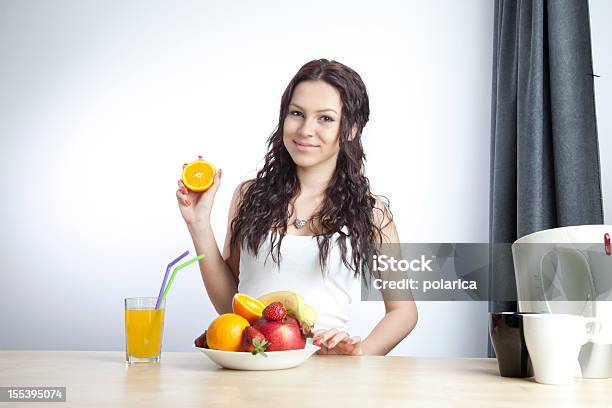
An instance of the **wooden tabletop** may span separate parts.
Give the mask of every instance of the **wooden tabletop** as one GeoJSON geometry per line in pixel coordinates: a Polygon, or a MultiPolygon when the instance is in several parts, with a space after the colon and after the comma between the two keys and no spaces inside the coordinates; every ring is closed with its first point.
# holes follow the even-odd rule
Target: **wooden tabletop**
{"type": "MultiPolygon", "coordinates": [[[[390,406],[459,407],[610,407],[612,400],[612,379],[598,380],[577,379],[571,386],[554,386],[537,384],[532,380],[501,378],[495,360],[446,358],[313,356],[302,366],[286,370],[252,372],[221,369],[196,350],[192,352],[164,352],[160,364],[127,366],[122,352],[47,351],[0,351],[0,386],[67,386],[66,403],[34,403],[35,407],[137,406],[204,407],[268,407],[279,408],[301,406],[321,406],[386,408],[390,406]]],[[[0,406],[18,407],[24,404],[0,403],[0,406]]]]}

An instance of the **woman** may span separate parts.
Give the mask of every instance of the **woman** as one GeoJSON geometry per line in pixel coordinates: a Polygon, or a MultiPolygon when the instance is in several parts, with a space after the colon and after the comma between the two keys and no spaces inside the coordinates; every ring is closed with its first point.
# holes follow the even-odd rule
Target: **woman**
{"type": "Polygon", "coordinates": [[[345,331],[348,321],[347,310],[354,282],[369,278],[368,263],[380,243],[398,243],[399,239],[392,217],[381,200],[372,195],[362,168],[365,158],[361,141],[362,131],[369,118],[369,102],[365,86],[357,73],[341,63],[320,59],[305,64],[290,82],[282,96],[278,127],[269,139],[265,163],[255,178],[239,185],[235,190],[230,207],[227,232],[223,253],[219,251],[210,223],[210,216],[214,197],[220,185],[222,170],[218,171],[212,188],[202,194],[186,190],[179,179],[179,188],[176,193],[181,213],[187,225],[197,252],[208,255],[199,265],[209,298],[219,313],[231,312],[232,297],[238,291],[255,297],[277,290],[292,290],[303,295],[306,302],[317,309],[318,316],[313,335],[313,343],[322,346],[318,354],[385,355],[412,331],[417,321],[417,310],[413,301],[385,301],[386,315],[363,341],[358,336],[352,337],[345,331]]]}

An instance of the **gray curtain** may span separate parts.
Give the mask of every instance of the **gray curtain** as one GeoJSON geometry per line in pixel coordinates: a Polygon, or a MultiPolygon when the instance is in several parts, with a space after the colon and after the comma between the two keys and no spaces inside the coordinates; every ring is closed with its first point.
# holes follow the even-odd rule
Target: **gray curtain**
{"type": "MultiPolygon", "coordinates": [[[[541,230],[569,225],[602,224],[603,220],[598,141],[597,137],[588,2],[583,0],[495,0],[494,44],[492,86],[490,212],[490,243],[510,243],[527,234],[541,230]]],[[[516,288],[511,254],[507,246],[491,250],[491,311],[516,310],[516,288]]]]}

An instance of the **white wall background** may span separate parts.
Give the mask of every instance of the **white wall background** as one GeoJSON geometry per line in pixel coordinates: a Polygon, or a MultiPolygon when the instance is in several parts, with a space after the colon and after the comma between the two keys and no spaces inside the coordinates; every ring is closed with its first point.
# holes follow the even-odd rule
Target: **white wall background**
{"type": "MultiPolygon", "coordinates": [[[[388,1],[375,3],[347,1],[299,3],[269,2],[175,2],[158,0],[115,2],[83,1],[4,1],[0,3],[0,182],[2,187],[0,242],[0,349],[122,350],[124,346],[122,299],[127,296],[156,296],[166,262],[192,245],[177,208],[174,192],[182,163],[202,153],[223,169],[224,178],[213,212],[214,233],[222,244],[229,202],[234,186],[255,172],[265,152],[265,140],[276,124],[280,97],[287,83],[303,62],[322,57],[339,60],[359,71],[371,96],[371,120],[364,135],[369,175],[375,192],[389,195],[402,242],[486,242],[488,238],[489,135],[493,2],[488,0],[388,1]]],[[[420,321],[415,331],[394,350],[393,354],[443,356],[486,356],[487,304],[469,303],[420,303],[420,321]]],[[[165,351],[189,350],[193,340],[216,316],[196,268],[182,271],[169,295],[164,340],[165,351]]],[[[611,34],[603,25],[612,15],[608,2],[598,0],[593,6],[593,33],[601,36],[595,56],[600,85],[612,71],[610,61],[600,58],[611,34]]],[[[365,336],[383,315],[383,304],[368,302],[354,306],[352,333],[365,336]]],[[[610,166],[603,153],[612,151],[602,109],[610,106],[610,84],[598,88],[602,166],[610,166]]],[[[606,194],[612,193],[610,181],[604,176],[606,194]]]]}

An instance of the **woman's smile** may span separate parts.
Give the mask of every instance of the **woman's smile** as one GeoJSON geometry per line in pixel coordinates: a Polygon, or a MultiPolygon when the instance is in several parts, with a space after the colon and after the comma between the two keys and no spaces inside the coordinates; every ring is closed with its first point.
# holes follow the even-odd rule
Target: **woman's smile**
{"type": "Polygon", "coordinates": [[[316,150],[320,146],[301,142],[299,142],[295,140],[293,141],[299,151],[308,152],[316,150]]]}

